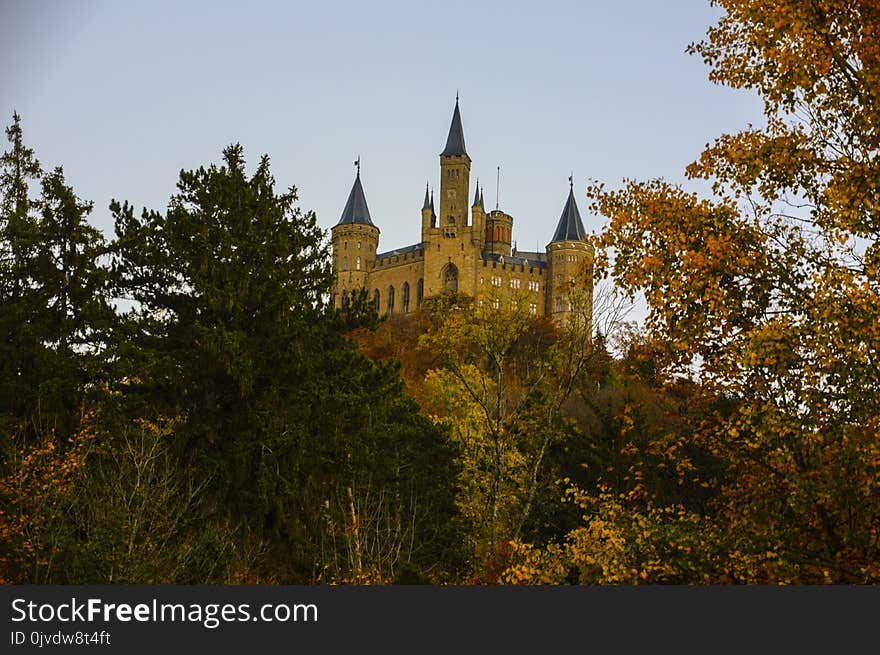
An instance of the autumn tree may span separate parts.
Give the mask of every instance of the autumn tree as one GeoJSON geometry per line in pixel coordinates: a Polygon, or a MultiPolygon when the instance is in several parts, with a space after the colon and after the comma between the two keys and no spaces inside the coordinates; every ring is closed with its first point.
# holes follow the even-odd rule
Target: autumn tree
{"type": "Polygon", "coordinates": [[[7,584],[19,583],[48,584],[57,582],[58,559],[68,550],[71,531],[67,522],[68,510],[77,492],[77,487],[96,433],[89,417],[85,417],[79,429],[67,439],[59,440],[54,432],[48,432],[26,442],[20,439],[11,445],[5,472],[0,477],[0,582],[7,584]]]}
{"type": "Polygon", "coordinates": [[[493,580],[502,566],[508,542],[522,534],[532,516],[536,498],[545,473],[545,457],[551,446],[566,435],[563,407],[591,354],[589,310],[572,312],[571,320],[556,328],[548,321],[531,317],[526,299],[493,297],[490,293],[479,302],[457,295],[442,295],[429,302],[429,327],[420,344],[439,356],[438,365],[427,373],[426,385],[434,399],[426,407],[440,423],[448,425],[459,452],[458,505],[469,528],[470,552],[477,573],[493,580]]]}
{"type": "Polygon", "coordinates": [[[661,181],[630,182],[617,191],[598,184],[587,189],[596,209],[611,221],[599,240],[605,269],[625,291],[644,292],[650,308],[647,326],[658,368],[667,375],[686,374],[696,366],[706,394],[735,399],[736,411],[702,420],[693,437],[728,463],[729,469],[715,513],[727,559],[725,579],[742,581],[875,582],[880,574],[878,481],[880,477],[880,380],[876,358],[880,348],[880,212],[880,38],[880,9],[874,2],[719,0],[726,13],[703,40],[688,49],[705,59],[714,82],[757,92],[764,100],[767,126],[717,138],[686,171],[691,177],[712,180],[714,196],[707,200],[661,181]]]}

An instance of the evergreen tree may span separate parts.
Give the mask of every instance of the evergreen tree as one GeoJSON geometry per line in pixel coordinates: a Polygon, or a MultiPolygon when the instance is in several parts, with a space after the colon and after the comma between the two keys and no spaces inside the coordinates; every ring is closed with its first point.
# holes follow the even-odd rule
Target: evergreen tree
{"type": "Polygon", "coordinates": [[[87,222],[94,203],[80,200],[65,182],[63,170],[59,167],[42,179],[42,193],[38,203],[40,214],[36,232],[39,249],[35,255],[31,293],[35,296],[37,310],[30,320],[32,328],[40,340],[39,356],[35,367],[39,413],[43,430],[55,429],[67,435],[78,423],[85,398],[106,376],[105,365],[106,347],[116,314],[109,301],[110,271],[107,260],[108,247],[100,231],[87,222]]]}
{"type": "Polygon", "coordinates": [[[415,403],[405,395],[396,366],[373,366],[340,331],[344,323],[328,303],[333,280],[327,245],[314,213],[297,208],[295,188],[277,195],[267,156],[262,158],[253,176],[246,176],[242,148],[236,144],[223,151],[223,164],[182,173],[166,214],[145,210],[138,218],[129,204],[111,203],[118,238],[115,268],[120,293],[134,303],[120,340],[120,357],[131,364],[122,389],[146,411],[185,417],[176,434],[178,451],[212,487],[216,513],[231,516],[244,533],[236,538],[257,539],[268,551],[261,579],[290,580],[388,578],[400,563],[431,555],[430,543],[439,543],[449,531],[441,494],[436,491],[452,458],[443,452],[436,428],[418,415],[415,403]],[[384,537],[377,545],[354,528],[369,523],[384,537]]]}
{"type": "Polygon", "coordinates": [[[12,146],[0,159],[0,190],[3,196],[0,217],[0,362],[0,427],[5,435],[11,432],[29,436],[55,431],[66,437],[78,422],[84,395],[101,375],[101,357],[114,312],[108,302],[109,267],[100,260],[108,252],[101,233],[86,222],[93,205],[77,198],[72,188],[66,184],[61,167],[44,176],[32,150],[24,146],[20,118],[16,112],[6,134],[12,146]],[[30,198],[28,180],[41,180],[41,196],[35,200],[30,198]]]}
{"type": "Polygon", "coordinates": [[[32,304],[34,299],[30,293],[30,283],[33,272],[33,259],[36,247],[36,218],[29,192],[29,181],[38,180],[43,173],[32,149],[24,145],[20,116],[13,112],[13,124],[5,130],[11,148],[0,156],[0,433],[5,434],[26,424],[29,389],[33,388],[33,359],[38,344],[28,320],[35,310],[32,304]]]}

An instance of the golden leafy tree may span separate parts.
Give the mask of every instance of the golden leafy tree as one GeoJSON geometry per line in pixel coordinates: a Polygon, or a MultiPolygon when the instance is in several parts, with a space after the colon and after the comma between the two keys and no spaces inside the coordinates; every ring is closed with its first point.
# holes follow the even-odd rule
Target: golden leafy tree
{"type": "MultiPolygon", "coordinates": [[[[597,241],[599,268],[628,293],[644,292],[650,309],[646,327],[656,366],[669,381],[679,374],[697,378],[705,395],[729,407],[694,420],[692,441],[726,463],[713,506],[693,526],[713,538],[701,550],[718,554],[709,564],[692,559],[690,580],[736,581],[757,582],[876,582],[880,577],[880,201],[880,4],[867,0],[719,0],[725,14],[702,41],[688,47],[709,65],[711,81],[756,92],[764,99],[766,125],[717,138],[686,171],[690,177],[712,181],[713,196],[708,200],[661,181],[629,182],[615,191],[598,182],[587,189],[595,209],[611,221],[597,241]]],[[[584,516],[587,534],[610,506],[602,503],[584,516]]],[[[627,520],[638,522],[634,509],[627,520]]]]}
{"type": "Polygon", "coordinates": [[[76,493],[77,487],[96,433],[90,414],[84,418],[78,432],[66,439],[60,439],[53,433],[46,434],[34,443],[16,443],[13,449],[8,473],[0,478],[0,579],[2,584],[21,583],[46,584],[53,582],[56,559],[66,546],[67,530],[63,519],[76,493]]]}
{"type": "Polygon", "coordinates": [[[483,566],[486,579],[494,580],[504,564],[509,541],[520,536],[532,512],[549,447],[565,436],[563,407],[591,355],[590,307],[578,305],[569,321],[557,328],[547,321],[530,317],[527,301],[514,296],[495,297],[489,294],[479,302],[457,296],[441,296],[431,301],[429,328],[420,341],[423,347],[439,355],[439,366],[428,372],[425,383],[431,399],[426,408],[438,422],[447,424],[460,453],[457,504],[468,526],[471,553],[478,571],[483,566]]]}

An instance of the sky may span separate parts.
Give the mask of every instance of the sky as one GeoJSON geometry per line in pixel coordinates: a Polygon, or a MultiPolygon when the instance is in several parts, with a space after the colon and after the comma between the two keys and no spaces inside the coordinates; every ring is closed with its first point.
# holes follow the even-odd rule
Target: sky
{"type": "Polygon", "coordinates": [[[251,171],[262,154],[268,154],[279,190],[296,186],[301,208],[315,211],[326,231],[338,221],[355,176],[354,161],[360,156],[362,181],[373,221],[380,229],[380,252],[418,242],[425,183],[439,188],[439,154],[444,147],[457,92],[468,152],[472,159],[471,189],[479,176],[488,210],[497,205],[515,218],[513,236],[520,250],[543,249],[551,238],[574,176],[576,197],[588,232],[599,231],[604,219],[589,212],[584,189],[592,178],[617,188],[624,179],[663,178],[700,192],[705,190],[684,178],[684,168],[718,135],[762,123],[760,99],[748,93],[711,84],[703,61],[685,52],[722,14],[706,0],[531,1],[279,2],[113,2],[98,0],[0,0],[0,109],[8,126],[14,109],[21,114],[25,139],[46,169],[60,165],[79,196],[96,204],[91,220],[109,236],[113,228],[108,206],[112,198],[163,211],[175,189],[179,171],[219,161],[224,146],[241,142],[251,171]]]}

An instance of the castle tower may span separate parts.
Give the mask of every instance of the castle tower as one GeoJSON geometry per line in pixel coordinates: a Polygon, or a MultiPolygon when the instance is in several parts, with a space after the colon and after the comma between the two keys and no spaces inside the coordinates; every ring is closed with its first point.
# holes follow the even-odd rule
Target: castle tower
{"type": "Polygon", "coordinates": [[[498,209],[490,211],[486,218],[484,238],[484,251],[487,252],[504,256],[510,256],[511,252],[513,217],[498,209]]]}
{"type": "Polygon", "coordinates": [[[469,180],[471,160],[466,151],[458,97],[456,97],[456,102],[445,149],[440,155],[441,171],[440,223],[441,230],[450,226],[461,228],[467,226],[467,202],[469,195],[469,180]]]}
{"type": "Polygon", "coordinates": [[[589,321],[592,308],[592,271],[594,252],[593,246],[585,239],[586,235],[573,191],[573,181],[570,177],[570,191],[551,243],[547,247],[548,274],[546,314],[559,322],[575,315],[589,321]]]}
{"type": "Polygon", "coordinates": [[[472,246],[482,251],[485,233],[486,215],[482,201],[482,195],[478,179],[475,188],[474,200],[471,209],[472,220],[471,221],[471,234],[472,246]]]}
{"type": "Polygon", "coordinates": [[[428,184],[426,183],[425,195],[422,210],[422,231],[423,239],[430,229],[436,228],[436,215],[434,211],[433,198],[433,192],[429,198],[428,184]]]}
{"type": "Polygon", "coordinates": [[[425,254],[425,270],[424,283],[426,296],[435,295],[444,291],[453,291],[475,296],[476,288],[476,266],[480,252],[479,237],[473,234],[473,226],[468,224],[469,181],[471,160],[466,150],[458,97],[457,97],[445,147],[440,156],[441,181],[440,186],[439,211],[431,228],[426,228],[425,213],[423,209],[422,243],[425,254]]]}
{"type": "Polygon", "coordinates": [[[334,306],[340,309],[347,300],[351,293],[367,286],[369,271],[373,268],[376,257],[380,231],[372,222],[360,178],[360,164],[358,159],[356,178],[338,223],[331,230],[331,241],[336,279],[334,298],[334,306]]]}

